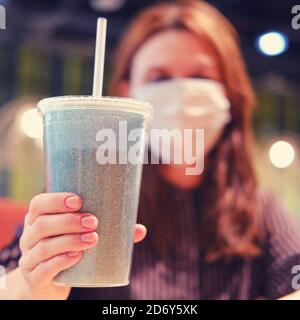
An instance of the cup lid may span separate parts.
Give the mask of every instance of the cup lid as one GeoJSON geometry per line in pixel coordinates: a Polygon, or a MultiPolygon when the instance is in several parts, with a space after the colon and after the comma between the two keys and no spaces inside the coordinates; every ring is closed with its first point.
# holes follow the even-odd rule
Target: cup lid
{"type": "Polygon", "coordinates": [[[46,98],[38,102],[38,110],[39,114],[43,116],[45,114],[52,111],[62,110],[69,109],[78,109],[87,108],[109,110],[123,111],[136,113],[140,114],[144,116],[146,120],[150,121],[153,117],[153,109],[151,105],[147,102],[137,100],[129,98],[107,96],[103,97],[85,96],[60,96],[56,97],[46,98]]]}

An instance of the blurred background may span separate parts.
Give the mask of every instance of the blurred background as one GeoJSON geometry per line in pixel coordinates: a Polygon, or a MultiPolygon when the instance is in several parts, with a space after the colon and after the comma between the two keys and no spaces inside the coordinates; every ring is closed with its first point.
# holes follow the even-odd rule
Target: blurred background
{"type": "MultiPolygon", "coordinates": [[[[107,84],[112,66],[110,63],[114,48],[128,24],[139,11],[148,6],[161,1],[137,0],[0,0],[0,4],[6,7],[6,30],[0,30],[0,197],[26,204],[32,196],[43,191],[44,182],[41,137],[41,124],[35,110],[37,100],[48,95],[91,94],[96,20],[100,15],[106,17],[109,23],[108,32],[105,79],[107,84]]],[[[234,24],[240,35],[242,50],[257,93],[258,101],[254,119],[255,136],[257,141],[255,160],[261,183],[277,192],[289,210],[300,217],[300,162],[299,158],[300,146],[300,30],[293,29],[291,21],[295,15],[292,11],[295,1],[280,0],[276,1],[266,0],[220,0],[208,2],[216,6],[234,24]]]]}

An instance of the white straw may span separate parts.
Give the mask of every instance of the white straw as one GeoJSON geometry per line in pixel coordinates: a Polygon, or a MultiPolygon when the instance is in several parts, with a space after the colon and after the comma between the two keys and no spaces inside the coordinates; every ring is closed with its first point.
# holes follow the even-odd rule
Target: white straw
{"type": "Polygon", "coordinates": [[[105,50],[106,38],[107,20],[104,18],[98,18],[97,23],[97,32],[96,41],[95,58],[94,71],[93,92],[93,96],[97,96],[102,97],[103,87],[104,66],[105,58],[105,50]]]}

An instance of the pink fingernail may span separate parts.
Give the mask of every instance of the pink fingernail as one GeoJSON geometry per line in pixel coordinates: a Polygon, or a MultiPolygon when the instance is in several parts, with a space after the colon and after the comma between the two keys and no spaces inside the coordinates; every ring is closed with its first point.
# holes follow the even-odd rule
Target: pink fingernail
{"type": "Polygon", "coordinates": [[[98,233],[92,232],[94,233],[90,233],[82,234],[81,237],[80,236],[82,242],[91,243],[96,241],[98,237],[97,234],[98,233]]]}
{"type": "Polygon", "coordinates": [[[81,199],[79,197],[75,196],[70,196],[65,199],[65,204],[68,208],[73,209],[80,209],[82,204],[81,199]]]}
{"type": "Polygon", "coordinates": [[[95,228],[97,226],[98,222],[97,218],[93,216],[86,216],[81,219],[81,225],[86,228],[95,228]]]}

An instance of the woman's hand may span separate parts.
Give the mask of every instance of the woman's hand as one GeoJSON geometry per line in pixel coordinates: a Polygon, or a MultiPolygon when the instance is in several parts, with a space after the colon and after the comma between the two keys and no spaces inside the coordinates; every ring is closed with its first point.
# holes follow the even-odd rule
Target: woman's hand
{"type": "MultiPolygon", "coordinates": [[[[25,280],[28,299],[66,299],[70,292],[70,288],[61,287],[53,284],[52,281],[59,272],[68,268],[74,265],[81,259],[83,251],[96,245],[98,240],[98,236],[95,230],[98,224],[97,218],[90,213],[79,213],[78,211],[82,206],[82,201],[79,196],[68,193],[50,193],[36,196],[31,202],[28,214],[26,215],[23,235],[20,240],[20,247],[22,256],[19,262],[20,271],[25,280]]],[[[142,225],[137,225],[135,232],[134,242],[138,242],[144,239],[146,232],[146,228],[142,225]]]]}

